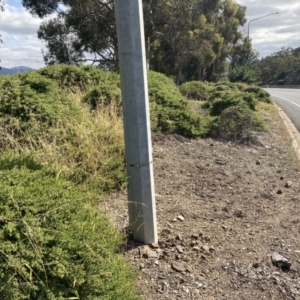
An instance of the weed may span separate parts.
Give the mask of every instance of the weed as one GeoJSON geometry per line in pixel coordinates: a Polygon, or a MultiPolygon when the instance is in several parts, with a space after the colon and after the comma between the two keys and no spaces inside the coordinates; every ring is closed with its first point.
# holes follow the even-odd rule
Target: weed
{"type": "Polygon", "coordinates": [[[7,156],[1,159],[0,167],[0,241],[1,245],[0,258],[0,291],[1,299],[124,299],[137,299],[137,295],[133,285],[134,274],[132,270],[115,251],[122,240],[122,236],[113,228],[96,207],[99,200],[93,193],[84,192],[70,182],[56,178],[29,157],[16,156],[12,157],[7,156]],[[25,161],[30,168],[23,167],[25,161]]]}

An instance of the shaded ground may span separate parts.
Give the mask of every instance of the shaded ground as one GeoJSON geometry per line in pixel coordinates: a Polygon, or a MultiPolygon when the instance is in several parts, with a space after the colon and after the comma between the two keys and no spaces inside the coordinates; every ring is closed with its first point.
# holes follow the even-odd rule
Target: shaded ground
{"type": "MultiPolygon", "coordinates": [[[[142,246],[129,242],[124,254],[140,273],[138,287],[143,293],[142,299],[197,299],[201,300],[242,299],[300,299],[300,166],[294,155],[285,127],[274,110],[266,110],[263,115],[269,127],[267,132],[257,134],[257,141],[255,145],[241,146],[209,139],[195,141],[176,136],[154,136],[154,161],[159,241],[158,245],[142,246]],[[284,271],[272,264],[270,254],[277,251],[292,263],[290,270],[284,271]]],[[[127,199],[125,193],[117,192],[111,194],[106,204],[107,213],[115,224],[123,229],[127,226],[127,199]]]]}

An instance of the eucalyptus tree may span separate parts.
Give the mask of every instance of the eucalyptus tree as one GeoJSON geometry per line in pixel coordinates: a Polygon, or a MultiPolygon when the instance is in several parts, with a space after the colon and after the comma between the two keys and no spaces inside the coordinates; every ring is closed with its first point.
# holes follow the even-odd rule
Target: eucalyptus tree
{"type": "Polygon", "coordinates": [[[300,47],[295,49],[291,47],[287,47],[280,50],[270,55],[263,58],[257,62],[257,66],[260,72],[260,79],[263,84],[286,84],[284,83],[293,84],[300,84],[299,76],[300,72],[300,47]]]}
{"type": "Polygon", "coordinates": [[[114,64],[117,60],[117,37],[115,25],[114,8],[114,0],[108,0],[105,1],[99,0],[22,0],[23,6],[32,14],[42,18],[55,12],[57,16],[51,20],[43,22],[38,32],[38,37],[46,42],[47,51],[44,55],[46,64],[63,63],[80,65],[84,62],[90,62],[105,66],[114,64]]]}
{"type": "MultiPolygon", "coordinates": [[[[238,26],[245,24],[245,7],[238,4],[233,0],[143,0],[147,57],[149,68],[166,74],[176,79],[177,83],[187,80],[196,80],[213,79],[217,74],[222,72],[225,62],[233,47],[241,37],[238,26]]],[[[46,42],[47,49],[44,54],[44,58],[47,64],[59,63],[80,64],[88,61],[92,63],[111,68],[118,68],[118,48],[114,12],[114,0],[22,0],[23,6],[33,14],[42,17],[50,15],[55,12],[57,16],[49,21],[44,21],[38,32],[38,37],[46,42]]]]}

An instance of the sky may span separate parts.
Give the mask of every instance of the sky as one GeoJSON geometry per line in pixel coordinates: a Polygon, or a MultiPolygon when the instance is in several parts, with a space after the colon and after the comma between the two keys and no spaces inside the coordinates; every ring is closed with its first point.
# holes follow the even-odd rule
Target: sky
{"type": "MultiPolygon", "coordinates": [[[[248,22],[256,18],[259,18],[274,13],[279,12],[279,13],[251,22],[249,28],[250,37],[252,41],[253,48],[259,52],[261,58],[278,51],[283,47],[300,47],[300,0],[236,0],[238,3],[247,7],[247,22],[241,30],[247,35],[248,29],[248,22]]],[[[4,42],[0,47],[0,52],[1,66],[8,68],[20,66],[27,66],[36,69],[44,66],[43,58],[41,50],[45,48],[45,44],[37,38],[37,31],[42,20],[36,17],[32,17],[21,5],[22,0],[5,0],[5,12],[0,14],[0,33],[4,42]]]]}
{"type": "Polygon", "coordinates": [[[255,21],[251,22],[249,26],[249,35],[252,40],[253,49],[257,50],[262,58],[278,51],[283,47],[288,47],[290,46],[294,48],[300,47],[300,1],[298,0],[240,0],[236,0],[236,2],[247,7],[247,14],[246,12],[247,22],[242,29],[247,35],[248,29],[248,25],[251,20],[265,16],[274,13],[279,12],[279,14],[271,15],[255,21]]]}

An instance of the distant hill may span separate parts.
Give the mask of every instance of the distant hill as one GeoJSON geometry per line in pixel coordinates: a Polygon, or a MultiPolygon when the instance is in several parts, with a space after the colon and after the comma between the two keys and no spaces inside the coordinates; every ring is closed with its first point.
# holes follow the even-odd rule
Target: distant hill
{"type": "Polygon", "coordinates": [[[24,66],[17,66],[19,67],[7,68],[1,67],[0,71],[0,75],[11,75],[19,73],[23,73],[27,71],[33,70],[34,69],[24,66]]]}

